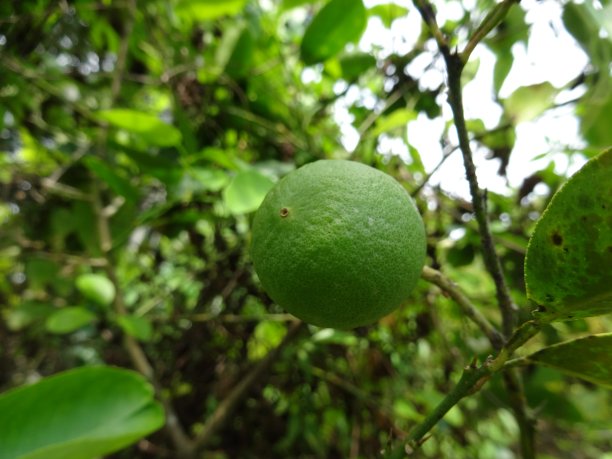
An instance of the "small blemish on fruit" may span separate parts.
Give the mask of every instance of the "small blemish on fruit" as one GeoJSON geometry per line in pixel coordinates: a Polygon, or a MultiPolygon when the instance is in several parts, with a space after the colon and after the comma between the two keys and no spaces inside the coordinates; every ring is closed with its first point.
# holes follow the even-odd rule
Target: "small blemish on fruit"
{"type": "Polygon", "coordinates": [[[563,238],[556,230],[551,236],[552,243],[555,245],[559,246],[563,244],[563,238]]]}
{"type": "Polygon", "coordinates": [[[284,207],[280,209],[280,216],[283,217],[283,218],[288,216],[289,214],[289,209],[285,207],[284,207]]]}

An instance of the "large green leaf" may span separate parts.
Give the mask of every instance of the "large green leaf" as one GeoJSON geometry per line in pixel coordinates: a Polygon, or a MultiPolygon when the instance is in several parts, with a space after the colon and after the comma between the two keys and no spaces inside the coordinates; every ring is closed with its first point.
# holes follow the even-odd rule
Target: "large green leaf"
{"type": "Polygon", "coordinates": [[[125,447],[162,426],[164,422],[163,409],[153,398],[153,389],[141,376],[126,370],[99,366],[79,368],[50,377],[32,385],[15,389],[0,395],[0,459],[88,459],[102,456],[125,447]]]}
{"type": "Polygon", "coordinates": [[[612,148],[591,160],[556,193],[537,224],[528,246],[525,264],[525,278],[528,297],[539,306],[539,313],[544,320],[560,320],[597,315],[612,312],[612,148]]]}
{"type": "Polygon", "coordinates": [[[239,172],[225,189],[223,193],[224,202],[232,214],[240,214],[255,211],[259,206],[274,183],[267,177],[255,170],[250,169],[248,170],[239,172]]]}
{"type": "Polygon", "coordinates": [[[182,137],[180,131],[176,128],[162,121],[157,116],[129,109],[110,109],[98,111],[96,114],[98,118],[114,126],[135,134],[150,145],[159,146],[173,146],[180,143],[182,137]]]}
{"type": "Polygon", "coordinates": [[[367,12],[361,0],[332,0],[320,10],[306,30],[301,45],[301,57],[305,64],[310,65],[321,62],[338,53],[349,43],[357,41],[361,37],[367,22],[367,12]]]}
{"type": "Polygon", "coordinates": [[[565,342],[545,348],[526,357],[526,361],[545,365],[555,368],[567,374],[598,384],[612,387],[612,333],[605,333],[565,342]]]}

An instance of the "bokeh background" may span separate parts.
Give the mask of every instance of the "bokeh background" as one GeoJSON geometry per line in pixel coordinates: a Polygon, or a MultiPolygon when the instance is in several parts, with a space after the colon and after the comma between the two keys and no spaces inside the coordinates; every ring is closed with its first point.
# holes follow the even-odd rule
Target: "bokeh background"
{"type": "MultiPolygon", "coordinates": [[[[479,253],[480,242],[446,99],[443,61],[411,2],[349,2],[337,22],[321,33],[304,33],[326,1],[282,0],[184,0],[8,1],[0,4],[0,391],[73,367],[100,363],[144,370],[127,341],[139,347],[186,434],[203,435],[201,458],[370,458],[401,437],[438,403],[472,357],[485,358],[491,351],[486,339],[437,288],[422,281],[407,304],[375,325],[347,332],[305,327],[286,337],[295,320],[267,298],[254,274],[248,254],[251,216],[270,187],[286,172],[320,158],[346,158],[372,165],[396,177],[415,198],[428,233],[428,263],[458,283],[493,323],[500,323],[493,288],[479,253]],[[210,420],[229,405],[226,415],[211,429],[210,420]]],[[[488,191],[492,230],[513,297],[526,320],[532,308],[525,297],[523,262],[529,234],[550,198],[567,176],[612,142],[611,2],[524,1],[479,45],[464,75],[466,112],[480,179],[488,191]]],[[[539,418],[537,445],[541,458],[609,459],[612,448],[612,399],[610,391],[541,367],[525,370],[526,397],[539,418]]],[[[422,458],[517,458],[518,428],[497,378],[450,411],[421,450],[422,458]]],[[[441,27],[461,47],[493,4],[491,0],[435,1],[441,27]]],[[[526,351],[565,339],[612,330],[609,315],[548,326],[526,351]]],[[[177,457],[177,445],[165,429],[112,457],[120,458],[177,457]]]]}

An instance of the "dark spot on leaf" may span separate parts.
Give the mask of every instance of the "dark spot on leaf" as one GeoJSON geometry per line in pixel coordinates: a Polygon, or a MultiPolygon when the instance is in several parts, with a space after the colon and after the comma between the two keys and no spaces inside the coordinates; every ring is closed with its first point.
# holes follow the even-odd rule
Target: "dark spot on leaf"
{"type": "Polygon", "coordinates": [[[551,236],[552,243],[557,246],[559,246],[563,244],[563,238],[559,232],[557,231],[555,231],[551,236]]]}
{"type": "Polygon", "coordinates": [[[569,251],[570,250],[566,247],[564,247],[563,250],[564,253],[568,253],[569,251]]]}
{"type": "Polygon", "coordinates": [[[289,213],[289,209],[285,207],[282,207],[280,211],[280,216],[284,218],[285,217],[287,217],[289,213]]]}

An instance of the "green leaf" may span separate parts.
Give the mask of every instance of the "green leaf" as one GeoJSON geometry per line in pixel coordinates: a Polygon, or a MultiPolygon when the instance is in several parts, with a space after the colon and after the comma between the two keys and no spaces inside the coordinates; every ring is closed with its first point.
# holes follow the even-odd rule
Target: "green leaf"
{"type": "Polygon", "coordinates": [[[165,423],[162,407],[153,399],[153,390],[143,377],[130,371],[101,366],[97,367],[85,367],[61,373],[29,386],[17,388],[0,395],[0,459],[89,459],[100,457],[123,448],[160,428],[165,423]]]}
{"type": "Polygon", "coordinates": [[[507,114],[512,118],[515,123],[518,123],[531,120],[537,117],[553,105],[554,99],[559,90],[547,82],[521,87],[514,91],[504,102],[507,114]]]}
{"type": "Polygon", "coordinates": [[[525,279],[528,297],[539,306],[539,314],[543,320],[565,320],[573,318],[592,316],[612,312],[612,185],[612,148],[591,160],[560,188],[537,223],[527,249],[525,265],[525,279]]]}
{"type": "Polygon", "coordinates": [[[417,118],[417,114],[413,110],[407,109],[399,109],[386,116],[379,118],[373,128],[369,133],[369,136],[374,137],[386,132],[399,128],[405,129],[408,122],[417,118]]]}
{"type": "Polygon", "coordinates": [[[67,334],[75,331],[91,323],[96,320],[96,315],[90,311],[82,307],[65,307],[55,312],[49,316],[46,322],[46,327],[47,331],[57,334],[67,334]]]}
{"type": "Polygon", "coordinates": [[[125,333],[141,341],[145,342],[150,341],[153,335],[153,329],[149,320],[143,317],[131,316],[119,316],[117,319],[117,323],[125,333]]]}
{"type": "Polygon", "coordinates": [[[108,306],[113,302],[116,292],[114,284],[105,276],[98,274],[83,274],[78,277],[76,281],[76,288],[87,298],[102,306],[108,306]]]}
{"type": "Polygon", "coordinates": [[[307,4],[316,2],[318,0],[282,0],[281,3],[280,7],[280,11],[286,11],[307,4]]]}
{"type": "Polygon", "coordinates": [[[353,81],[357,79],[370,69],[376,67],[376,60],[372,55],[365,53],[356,53],[344,56],[339,61],[342,77],[345,81],[353,81]]]}
{"type": "Polygon", "coordinates": [[[277,346],[281,342],[287,331],[287,329],[285,325],[279,322],[273,321],[262,321],[257,324],[254,331],[247,344],[247,349],[249,360],[255,360],[263,358],[271,350],[277,346]]]}
{"type": "Polygon", "coordinates": [[[390,28],[393,21],[396,19],[403,17],[407,15],[409,11],[408,9],[401,6],[394,4],[391,3],[387,4],[380,4],[368,9],[368,14],[371,16],[376,16],[380,18],[384,25],[388,28],[390,28]]]}
{"type": "Polygon", "coordinates": [[[117,174],[113,168],[100,158],[90,155],[83,158],[83,161],[88,168],[90,170],[99,178],[105,182],[114,192],[132,201],[136,201],[139,196],[137,189],[132,186],[127,179],[117,174]]]}
{"type": "Polygon", "coordinates": [[[320,10],[306,30],[301,45],[301,57],[306,65],[311,65],[325,60],[340,52],[348,43],[358,41],[366,27],[367,15],[362,0],[332,0],[320,10]]]}
{"type": "Polygon", "coordinates": [[[527,362],[540,364],[552,367],[564,373],[598,384],[612,388],[612,333],[604,333],[561,343],[545,348],[526,357],[527,362]]]}
{"type": "Polygon", "coordinates": [[[205,190],[216,192],[219,191],[227,185],[229,181],[227,173],[221,170],[204,168],[191,168],[186,172],[190,178],[197,182],[199,188],[205,190]]]}
{"type": "Polygon", "coordinates": [[[253,169],[239,172],[225,189],[223,193],[224,202],[232,214],[241,214],[255,211],[259,206],[268,192],[274,184],[272,180],[253,169]]]}
{"type": "Polygon", "coordinates": [[[604,148],[612,144],[612,129],[609,128],[612,126],[612,84],[605,94],[598,90],[588,93],[579,104],[576,110],[581,122],[581,127],[582,133],[589,146],[593,147],[604,148]]]}
{"type": "Polygon", "coordinates": [[[56,310],[54,307],[49,304],[31,301],[27,301],[12,309],[5,311],[3,315],[7,326],[12,331],[20,331],[34,322],[43,319],[47,317],[56,310]]]}
{"type": "Polygon", "coordinates": [[[254,59],[256,48],[255,39],[252,32],[248,27],[244,27],[237,40],[228,61],[225,66],[224,71],[226,74],[235,79],[243,77],[248,73],[251,68],[254,59]]]}
{"type": "Polygon", "coordinates": [[[494,67],[494,72],[493,81],[494,85],[495,93],[498,94],[502,86],[512,67],[514,60],[511,49],[503,48],[496,55],[496,59],[494,67]]]}
{"type": "Polygon", "coordinates": [[[100,120],[105,121],[113,126],[138,135],[143,140],[151,145],[165,147],[170,146],[174,146],[180,143],[182,137],[180,131],[175,127],[165,123],[156,116],[150,114],[128,109],[110,109],[98,111],[96,115],[100,120]]]}
{"type": "Polygon", "coordinates": [[[183,0],[176,6],[175,11],[177,15],[192,19],[198,21],[210,21],[225,16],[231,16],[239,13],[245,8],[246,0],[183,0]]]}

